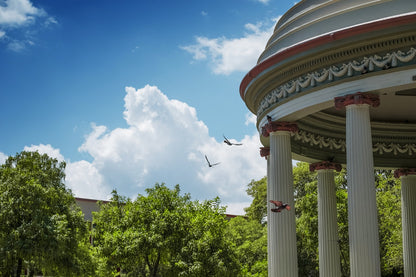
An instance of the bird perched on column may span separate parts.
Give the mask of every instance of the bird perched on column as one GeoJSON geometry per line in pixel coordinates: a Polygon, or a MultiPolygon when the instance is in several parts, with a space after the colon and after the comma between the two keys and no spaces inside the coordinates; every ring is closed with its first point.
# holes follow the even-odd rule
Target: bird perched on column
{"type": "Polygon", "coordinates": [[[276,207],[277,208],[272,208],[271,211],[274,212],[280,212],[285,209],[289,211],[290,211],[291,208],[288,203],[283,204],[281,201],[271,200],[269,201],[274,204],[276,207]]]}

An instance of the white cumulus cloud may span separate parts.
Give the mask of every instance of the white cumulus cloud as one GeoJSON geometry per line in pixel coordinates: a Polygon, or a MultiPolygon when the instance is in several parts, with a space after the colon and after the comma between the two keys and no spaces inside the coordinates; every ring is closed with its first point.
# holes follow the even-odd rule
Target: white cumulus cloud
{"type": "Polygon", "coordinates": [[[128,86],[126,89],[124,118],[128,124],[128,128],[118,128],[110,130],[105,126],[92,125],[92,131],[85,139],[79,150],[90,154],[93,159],[91,163],[85,162],[81,165],[84,170],[90,167],[89,171],[93,177],[87,176],[85,180],[96,180],[89,186],[84,186],[82,170],[76,171],[78,176],[75,180],[71,172],[67,171],[67,179],[76,195],[85,195],[90,186],[97,186],[97,190],[102,189],[101,195],[108,193],[115,187],[120,194],[130,197],[134,197],[139,193],[144,193],[144,189],[152,186],[156,183],[165,183],[170,186],[177,184],[181,186],[183,192],[191,193],[193,198],[202,200],[220,196],[224,204],[228,204],[234,208],[239,207],[241,215],[242,209],[250,200],[245,191],[248,183],[253,179],[261,179],[266,173],[265,161],[259,157],[259,145],[258,136],[253,129],[253,136],[246,136],[240,142],[244,145],[230,147],[209,136],[208,128],[202,121],[198,120],[196,110],[185,103],[174,99],[170,99],[155,86],[147,85],[139,90],[128,86]],[[209,169],[205,160],[205,154],[214,162],[220,162],[218,166],[209,169]]]}
{"type": "Polygon", "coordinates": [[[264,48],[273,31],[273,28],[276,20],[272,20],[268,24],[264,23],[253,24],[249,23],[245,25],[246,32],[242,37],[236,38],[228,38],[224,37],[214,38],[209,38],[202,36],[195,37],[196,43],[191,45],[180,47],[193,55],[193,59],[197,61],[204,60],[208,60],[214,73],[228,75],[236,71],[245,72],[251,69],[256,64],[257,60],[264,48]]]}
{"type": "Polygon", "coordinates": [[[34,152],[37,151],[41,154],[47,154],[49,157],[57,159],[60,162],[64,161],[64,158],[59,149],[57,149],[53,148],[50,144],[44,145],[45,144],[42,144],[38,145],[24,146],[24,151],[34,152]]]}
{"type": "MultiPolygon", "coordinates": [[[[227,213],[244,214],[243,208],[249,206],[251,200],[246,192],[247,184],[252,180],[258,180],[266,175],[266,162],[259,154],[260,141],[254,127],[252,135],[246,135],[240,142],[242,146],[229,146],[209,136],[208,127],[198,119],[196,109],[183,102],[169,98],[155,86],[148,85],[139,89],[126,87],[124,118],[128,127],[111,129],[106,126],[91,124],[92,131],[86,136],[78,151],[87,153],[92,157],[91,161],[66,161],[66,183],[76,197],[102,199],[109,199],[112,190],[116,189],[119,194],[132,198],[145,193],[146,188],[153,187],[155,183],[164,183],[170,187],[179,184],[183,193],[190,193],[193,199],[204,200],[220,196],[223,205],[228,205],[227,213]],[[205,159],[205,154],[212,163],[219,162],[217,166],[209,168],[205,159]]],[[[65,160],[59,150],[49,145],[40,145],[25,146],[24,150],[45,153],[59,160],[65,160]]],[[[237,143],[236,139],[229,138],[231,142],[237,143]]],[[[0,160],[6,156],[0,154],[0,160]]]]}
{"type": "Polygon", "coordinates": [[[94,165],[86,161],[82,160],[73,163],[69,162],[66,167],[65,174],[66,172],[66,183],[76,197],[95,199],[101,200],[105,200],[109,199],[112,188],[108,187],[104,185],[103,177],[94,165]]]}
{"type": "Polygon", "coordinates": [[[92,126],[93,130],[86,138],[79,150],[90,154],[93,158],[93,164],[102,175],[105,186],[114,186],[130,197],[135,195],[145,187],[152,186],[157,182],[164,182],[171,185],[180,184],[185,192],[190,192],[198,198],[219,196],[228,200],[236,199],[240,200],[246,198],[245,187],[252,178],[262,177],[265,173],[263,165],[259,164],[258,145],[258,139],[256,135],[252,137],[245,137],[240,148],[235,147],[231,148],[209,136],[208,128],[202,121],[198,120],[196,110],[185,103],[174,99],[170,99],[156,87],[147,85],[143,88],[137,90],[131,87],[126,88],[124,117],[129,127],[109,130],[104,126],[92,126]],[[214,168],[207,167],[204,155],[217,159],[222,164],[214,168]]]}

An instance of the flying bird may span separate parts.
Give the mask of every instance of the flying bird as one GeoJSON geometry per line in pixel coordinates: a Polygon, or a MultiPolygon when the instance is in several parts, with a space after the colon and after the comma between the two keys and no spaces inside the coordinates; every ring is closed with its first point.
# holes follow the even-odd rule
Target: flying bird
{"type": "Polygon", "coordinates": [[[230,142],[223,134],[224,139],[224,143],[225,143],[230,146],[235,145],[242,145],[242,143],[234,143],[230,142]]]}
{"type": "Polygon", "coordinates": [[[285,203],[284,205],[281,201],[271,200],[269,201],[272,203],[276,206],[276,208],[272,208],[271,211],[274,212],[280,212],[285,209],[289,211],[290,211],[291,208],[290,208],[289,204],[285,203]]]}
{"type": "Polygon", "coordinates": [[[217,163],[211,164],[206,155],[205,154],[205,158],[207,162],[209,167],[213,167],[219,164],[219,162],[217,163]]]}

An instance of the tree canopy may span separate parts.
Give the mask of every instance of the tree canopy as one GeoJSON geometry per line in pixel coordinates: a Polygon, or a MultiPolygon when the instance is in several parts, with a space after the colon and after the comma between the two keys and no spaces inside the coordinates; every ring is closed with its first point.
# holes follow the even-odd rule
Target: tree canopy
{"type": "Polygon", "coordinates": [[[264,220],[267,215],[267,177],[263,177],[263,178],[257,181],[253,180],[249,183],[246,191],[248,195],[253,198],[251,205],[245,209],[246,215],[251,219],[256,221],[260,223],[264,222],[264,220]]]}
{"type": "Polygon", "coordinates": [[[19,276],[23,268],[29,269],[32,275],[37,271],[53,275],[75,276],[87,273],[89,255],[86,247],[82,246],[86,244],[88,233],[81,211],[76,205],[72,194],[64,185],[64,175],[65,163],[36,152],[27,152],[23,151],[14,157],[9,157],[0,168],[0,273],[4,276],[19,276]]]}
{"type": "MultiPolygon", "coordinates": [[[[167,276],[217,276],[258,277],[267,276],[267,178],[250,181],[246,193],[253,198],[251,205],[245,209],[247,216],[233,218],[227,222],[225,215],[225,207],[221,206],[219,198],[202,201],[194,201],[189,194],[182,194],[179,185],[171,189],[162,183],[146,189],[146,195],[139,194],[134,201],[113,191],[111,201],[99,203],[100,211],[93,214],[93,231],[89,234],[87,226],[71,192],[64,184],[65,163],[38,153],[25,151],[7,159],[0,167],[0,276],[19,276],[23,269],[28,269],[30,274],[39,274],[59,276],[141,276],[146,277],[167,276]],[[92,246],[87,235],[91,235],[92,246]]],[[[308,163],[298,163],[293,169],[299,276],[319,276],[317,193],[316,173],[309,171],[308,163]]],[[[400,194],[400,181],[394,178],[391,170],[375,170],[379,224],[382,277],[403,276],[400,194]]],[[[338,227],[342,276],[349,276],[348,221],[346,171],[344,170],[335,174],[338,227]]]]}
{"type": "Polygon", "coordinates": [[[163,184],[157,184],[152,188],[146,189],[147,196],[139,195],[135,201],[121,197],[114,190],[112,199],[110,203],[100,205],[100,211],[94,214],[94,244],[102,262],[100,274],[116,274],[119,269],[125,274],[133,276],[235,276],[238,267],[235,256],[225,235],[226,221],[224,216],[225,210],[220,205],[218,198],[201,202],[191,200],[189,194],[181,195],[178,184],[174,189],[169,189],[163,184]]]}
{"type": "Polygon", "coordinates": [[[244,277],[246,276],[267,277],[268,268],[267,259],[267,226],[261,224],[258,220],[242,217],[236,217],[231,219],[227,227],[228,238],[232,243],[232,245],[240,265],[240,272],[238,276],[244,277]]]}

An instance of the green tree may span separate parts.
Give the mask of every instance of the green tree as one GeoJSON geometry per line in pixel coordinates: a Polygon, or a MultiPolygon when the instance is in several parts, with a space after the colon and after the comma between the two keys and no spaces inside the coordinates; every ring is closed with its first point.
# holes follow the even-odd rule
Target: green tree
{"type": "Polygon", "coordinates": [[[389,170],[376,170],[376,187],[378,211],[379,225],[380,248],[381,264],[382,276],[390,277],[397,276],[403,276],[402,233],[401,206],[401,191],[400,180],[394,178],[393,171],[389,170]]]}
{"type": "Polygon", "coordinates": [[[252,180],[248,185],[248,187],[246,191],[248,195],[253,198],[251,205],[245,209],[246,214],[249,218],[258,221],[256,222],[264,223],[265,218],[267,215],[267,177],[263,177],[263,178],[257,181],[252,180]]]}
{"type": "Polygon", "coordinates": [[[201,202],[197,201],[192,202],[188,216],[190,223],[184,243],[179,256],[178,264],[180,268],[179,276],[219,276],[229,276],[231,277],[236,276],[239,270],[237,259],[226,232],[227,222],[225,218],[225,207],[221,207],[219,197],[214,199],[201,202]]]}
{"type": "Polygon", "coordinates": [[[132,235],[128,232],[129,224],[126,214],[128,214],[127,210],[131,209],[132,203],[130,200],[118,195],[116,191],[113,191],[111,201],[107,203],[99,202],[100,209],[98,213],[93,213],[93,226],[92,239],[94,248],[93,253],[95,259],[98,265],[97,271],[97,275],[104,276],[117,275],[117,269],[121,267],[125,269],[134,270],[130,268],[130,264],[134,261],[141,261],[137,251],[133,250],[131,242],[134,238],[128,237],[132,235]]]}
{"type": "Polygon", "coordinates": [[[99,212],[94,214],[94,243],[97,248],[97,252],[105,268],[101,273],[116,274],[117,268],[121,268],[124,273],[133,276],[233,276],[237,269],[237,263],[225,235],[226,222],[224,216],[224,208],[220,207],[218,198],[208,201],[201,202],[191,200],[188,194],[180,195],[180,189],[178,185],[172,190],[163,185],[156,184],[153,188],[146,189],[147,196],[139,195],[135,201],[120,197],[115,191],[111,202],[107,204],[102,204],[99,212]]]}
{"type": "Polygon", "coordinates": [[[319,276],[318,257],[318,226],[317,203],[317,187],[316,174],[310,172],[308,163],[298,163],[293,170],[294,179],[294,183],[296,222],[297,244],[299,276],[319,276]]]}
{"type": "Polygon", "coordinates": [[[349,246],[348,223],[348,198],[347,187],[346,170],[344,169],[339,172],[335,173],[336,195],[337,214],[338,234],[339,244],[340,250],[341,272],[344,277],[350,276],[349,263],[349,246]]]}
{"type": "Polygon", "coordinates": [[[231,219],[227,227],[229,241],[231,241],[236,253],[238,261],[240,262],[241,268],[240,274],[238,276],[253,276],[259,277],[268,276],[267,255],[267,225],[262,224],[256,220],[242,217],[236,217],[231,219]]]}
{"type": "Polygon", "coordinates": [[[91,264],[88,251],[88,237],[87,226],[71,192],[65,188],[64,181],[65,163],[36,152],[27,152],[23,151],[14,157],[9,157],[0,168],[0,273],[4,276],[20,276],[23,267],[29,268],[31,276],[37,271],[50,275],[78,276],[82,275],[86,276],[91,270],[91,264]]]}

